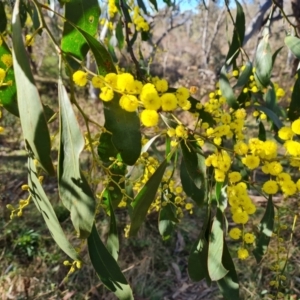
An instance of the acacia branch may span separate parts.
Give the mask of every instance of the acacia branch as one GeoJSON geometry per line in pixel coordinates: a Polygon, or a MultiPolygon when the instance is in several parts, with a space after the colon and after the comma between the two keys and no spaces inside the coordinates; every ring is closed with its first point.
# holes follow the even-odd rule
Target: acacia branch
{"type": "Polygon", "coordinates": [[[143,74],[140,68],[139,62],[138,61],[134,54],[134,53],[130,40],[129,35],[129,31],[128,22],[125,16],[126,15],[125,11],[126,9],[124,4],[124,0],[120,0],[120,7],[123,15],[125,31],[125,38],[127,45],[127,49],[134,64],[135,64],[137,76],[139,80],[143,80],[143,74]]]}

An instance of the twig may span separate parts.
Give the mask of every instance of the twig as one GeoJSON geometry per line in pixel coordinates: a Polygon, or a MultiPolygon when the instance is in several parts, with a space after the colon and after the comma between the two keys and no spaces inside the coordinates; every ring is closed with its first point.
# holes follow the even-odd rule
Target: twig
{"type": "Polygon", "coordinates": [[[140,68],[140,67],[139,63],[134,54],[132,46],[130,42],[129,36],[129,32],[128,23],[125,16],[125,9],[124,0],[120,0],[120,7],[123,15],[125,31],[125,38],[127,45],[127,49],[129,53],[134,64],[135,64],[137,76],[139,80],[143,80],[144,78],[142,77],[144,77],[140,68]]]}

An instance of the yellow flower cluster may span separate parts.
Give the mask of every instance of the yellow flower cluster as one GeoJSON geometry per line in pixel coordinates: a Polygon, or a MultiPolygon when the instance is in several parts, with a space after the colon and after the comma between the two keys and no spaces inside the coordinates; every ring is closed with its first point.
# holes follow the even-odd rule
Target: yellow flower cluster
{"type": "Polygon", "coordinates": [[[150,28],[148,23],[145,20],[140,14],[140,10],[138,6],[135,6],[133,10],[133,14],[132,18],[133,22],[135,25],[137,31],[145,31],[145,32],[149,31],[150,28]]]}
{"type": "MultiPolygon", "coordinates": [[[[130,73],[123,73],[117,74],[113,73],[109,73],[105,76],[93,76],[91,81],[93,86],[101,89],[99,96],[100,99],[107,102],[113,100],[115,93],[121,95],[119,102],[119,105],[125,110],[129,112],[135,112],[139,108],[144,108],[141,113],[140,116],[141,121],[144,126],[148,127],[157,126],[159,119],[158,109],[167,112],[172,111],[179,107],[184,110],[190,109],[191,105],[190,101],[188,99],[190,96],[189,90],[183,87],[178,88],[174,93],[168,92],[168,83],[165,79],[161,79],[154,77],[151,82],[144,84],[140,81],[135,79],[130,73]]],[[[85,72],[80,70],[73,73],[73,80],[75,84],[81,87],[85,86],[88,81],[88,74],[85,72]]]]}
{"type": "Polygon", "coordinates": [[[109,0],[108,3],[108,14],[110,18],[113,18],[117,12],[118,10],[116,5],[115,4],[115,0],[109,0]]]}
{"type": "Polygon", "coordinates": [[[218,182],[224,182],[225,180],[226,174],[230,168],[231,164],[231,158],[228,153],[224,150],[222,150],[208,156],[205,161],[206,166],[213,166],[214,168],[215,180],[218,182]]]}
{"type": "Polygon", "coordinates": [[[5,82],[5,78],[6,80],[8,70],[12,67],[13,63],[12,56],[11,54],[3,54],[0,58],[1,64],[0,66],[4,66],[2,67],[0,67],[0,87],[3,86],[8,86],[12,85],[12,81],[10,80],[9,80],[5,82]]]}

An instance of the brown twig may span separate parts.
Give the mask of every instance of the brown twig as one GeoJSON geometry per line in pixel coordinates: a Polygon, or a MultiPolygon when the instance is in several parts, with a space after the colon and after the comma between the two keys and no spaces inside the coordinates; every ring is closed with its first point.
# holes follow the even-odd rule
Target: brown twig
{"type": "Polygon", "coordinates": [[[125,31],[125,38],[127,45],[127,49],[134,64],[135,64],[136,70],[137,75],[138,79],[144,81],[144,77],[142,72],[138,61],[134,54],[132,46],[130,42],[129,35],[129,30],[128,23],[125,16],[126,15],[125,10],[124,0],[120,0],[120,7],[123,15],[125,31]]]}

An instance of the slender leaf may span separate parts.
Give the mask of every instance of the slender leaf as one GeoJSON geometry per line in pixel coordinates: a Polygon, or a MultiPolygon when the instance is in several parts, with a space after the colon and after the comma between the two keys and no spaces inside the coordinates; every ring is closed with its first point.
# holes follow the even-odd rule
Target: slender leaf
{"type": "Polygon", "coordinates": [[[265,213],[259,225],[259,233],[256,245],[256,247],[253,251],[253,253],[256,259],[257,263],[260,263],[264,255],[266,254],[267,250],[274,228],[274,215],[275,215],[273,202],[272,199],[272,195],[269,195],[269,197],[265,213]]]}
{"type": "Polygon", "coordinates": [[[266,132],[263,122],[260,121],[259,124],[259,131],[258,136],[259,140],[264,141],[266,141],[266,132]]]}
{"type": "MultiPolygon", "coordinates": [[[[4,107],[7,110],[14,115],[18,117],[19,117],[19,113],[17,99],[17,94],[16,85],[13,67],[11,67],[7,70],[5,80],[4,78],[4,83],[10,83],[8,82],[12,83],[7,85],[2,85],[0,89],[0,102],[4,107]]],[[[8,55],[12,54],[9,48],[3,39],[0,37],[2,44],[0,43],[0,56],[1,58],[4,54],[8,55]]],[[[6,70],[7,66],[0,60],[0,68],[6,70]]]]}
{"type": "Polygon", "coordinates": [[[147,10],[143,0],[137,0],[137,2],[138,6],[142,9],[145,14],[147,14],[147,10]]]}
{"type": "Polygon", "coordinates": [[[154,7],[157,12],[158,10],[157,1],[155,0],[149,0],[150,2],[154,7]]]}
{"type": "Polygon", "coordinates": [[[212,281],[217,281],[223,278],[228,272],[224,267],[222,261],[224,243],[223,220],[223,216],[222,212],[218,207],[216,215],[214,218],[212,228],[209,236],[208,257],[208,270],[209,276],[212,281]]]}
{"type": "Polygon", "coordinates": [[[245,65],[245,68],[240,75],[235,86],[234,85],[234,89],[236,88],[240,88],[244,86],[248,83],[250,76],[252,72],[253,67],[251,62],[249,61],[247,61],[245,65]]]}
{"type": "Polygon", "coordinates": [[[239,48],[243,46],[244,37],[245,33],[245,16],[242,7],[238,1],[236,1],[237,11],[235,23],[233,36],[227,56],[226,59],[227,62],[233,55],[232,62],[233,63],[234,62],[239,52],[238,53],[239,48]]]}
{"type": "Polygon", "coordinates": [[[208,284],[210,284],[210,279],[208,271],[208,242],[206,237],[211,229],[209,227],[211,222],[210,213],[208,213],[206,222],[204,224],[200,233],[199,237],[192,247],[188,260],[188,272],[191,279],[196,282],[200,281],[205,278],[206,278],[208,284]]]}
{"type": "MultiPolygon", "coordinates": [[[[64,22],[63,37],[61,43],[61,48],[65,53],[70,54],[75,57],[79,60],[82,61],[85,57],[89,49],[89,46],[85,39],[74,27],[71,22],[79,28],[93,36],[97,33],[98,26],[98,22],[100,15],[100,11],[99,4],[97,0],[73,0],[65,3],[65,17],[69,22],[64,22]]],[[[69,63],[73,69],[79,69],[80,64],[68,56],[67,59],[69,63]]]]}
{"type": "Polygon", "coordinates": [[[295,56],[299,59],[300,59],[300,39],[294,36],[287,36],[284,41],[287,46],[295,56]]]}
{"type": "Polygon", "coordinates": [[[238,104],[232,88],[227,77],[226,68],[224,65],[221,70],[220,78],[219,80],[220,88],[223,98],[224,96],[229,106],[235,109],[238,108],[238,104]]]}
{"type": "Polygon", "coordinates": [[[288,112],[288,117],[292,122],[300,117],[300,100],[299,102],[300,96],[300,71],[297,72],[298,76],[294,84],[292,93],[291,100],[288,112]]]}
{"type": "Polygon", "coordinates": [[[233,261],[228,249],[226,242],[224,240],[224,246],[223,250],[222,263],[224,267],[228,270],[229,270],[227,274],[221,279],[217,281],[217,283],[219,287],[219,289],[226,300],[238,300],[240,299],[239,294],[239,289],[238,278],[233,261]]]}
{"type": "Polygon", "coordinates": [[[88,239],[88,249],[90,258],[93,266],[97,274],[106,287],[115,293],[119,300],[134,300],[131,289],[128,284],[126,279],[120,269],[117,263],[113,257],[108,251],[101,240],[98,234],[97,230],[95,226],[93,226],[92,231],[88,239]]]}
{"type": "Polygon", "coordinates": [[[118,43],[119,50],[120,49],[122,49],[124,45],[124,39],[123,28],[123,24],[121,20],[119,20],[118,24],[117,22],[116,31],[116,36],[118,43]]]}
{"type": "Polygon", "coordinates": [[[37,160],[38,160],[45,171],[52,175],[54,174],[54,170],[50,155],[51,148],[49,132],[41,101],[34,81],[25,47],[23,43],[22,30],[19,15],[19,7],[20,1],[17,0],[13,11],[12,22],[13,60],[16,84],[19,88],[17,89],[19,113],[24,137],[26,144],[27,150],[32,153],[37,160]]]}
{"type": "Polygon", "coordinates": [[[7,23],[7,19],[6,15],[5,10],[4,2],[0,2],[0,31],[1,33],[5,31],[6,29],[7,23]]]}
{"type": "Polygon", "coordinates": [[[185,163],[183,159],[182,158],[180,169],[180,177],[182,186],[185,193],[195,201],[197,205],[201,207],[205,202],[207,198],[207,181],[205,180],[202,185],[200,189],[198,189],[194,182],[191,179],[187,171],[185,163]]]}
{"type": "Polygon", "coordinates": [[[57,244],[68,256],[74,260],[78,260],[80,259],[78,254],[73,247],[69,242],[64,233],[61,227],[54,210],[50,202],[43,189],[38,177],[39,177],[34,161],[30,156],[28,162],[28,180],[29,190],[33,200],[38,209],[42,215],[49,230],[54,240],[57,244]]]}
{"type": "Polygon", "coordinates": [[[129,235],[132,236],[136,235],[147,214],[149,208],[151,204],[154,200],[159,186],[161,182],[163,176],[168,163],[165,159],[161,164],[146,183],[135,198],[132,204],[133,210],[129,235]]]}
{"type": "Polygon", "coordinates": [[[81,238],[87,237],[91,232],[94,220],[95,210],[95,200],[92,191],[80,169],[80,163],[79,158],[85,144],[82,134],[66,90],[60,78],[58,84],[58,91],[60,110],[60,145],[59,152],[58,175],[59,191],[61,199],[64,205],[71,213],[71,218],[74,228],[81,238]]]}
{"type": "Polygon", "coordinates": [[[190,178],[198,189],[200,189],[203,183],[203,180],[204,174],[202,174],[203,170],[201,170],[199,165],[198,164],[198,158],[197,154],[194,150],[194,149],[187,140],[183,140],[185,141],[181,141],[180,145],[182,150],[183,158],[186,168],[187,171],[190,177],[190,178]]]}
{"type": "Polygon", "coordinates": [[[116,261],[118,260],[119,248],[119,241],[118,236],[117,225],[113,207],[110,195],[110,191],[107,189],[106,188],[105,195],[109,201],[109,205],[110,223],[110,227],[107,239],[107,249],[112,256],[116,261]]]}
{"type": "Polygon", "coordinates": [[[176,209],[175,205],[171,203],[167,203],[166,205],[162,207],[160,211],[159,216],[158,228],[161,236],[162,236],[163,240],[168,240],[171,236],[174,230],[174,224],[179,222],[176,215],[176,209]]]}
{"type": "Polygon", "coordinates": [[[267,91],[264,95],[264,99],[266,104],[266,107],[273,111],[275,114],[276,112],[277,105],[276,100],[276,96],[275,89],[273,83],[271,83],[271,87],[269,87],[267,91]]]}
{"type": "Polygon", "coordinates": [[[272,121],[276,126],[279,130],[282,126],[283,128],[283,124],[279,118],[277,114],[276,114],[268,108],[263,106],[255,106],[255,108],[264,112],[272,121]]]}
{"type": "Polygon", "coordinates": [[[272,68],[272,55],[270,45],[268,41],[268,34],[265,34],[265,35],[261,40],[259,44],[256,52],[255,63],[255,70],[254,75],[256,82],[259,87],[266,87],[269,85],[270,81],[271,74],[272,68]]]}
{"type": "Polygon", "coordinates": [[[282,46],[279,48],[273,53],[272,58],[272,68],[274,66],[275,62],[276,59],[278,55],[283,48],[283,46],[282,46]]]}

